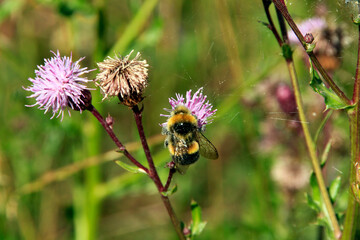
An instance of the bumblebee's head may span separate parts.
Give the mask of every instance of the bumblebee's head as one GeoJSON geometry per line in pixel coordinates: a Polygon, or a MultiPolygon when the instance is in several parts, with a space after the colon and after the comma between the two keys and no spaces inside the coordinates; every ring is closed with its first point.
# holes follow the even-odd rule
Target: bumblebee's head
{"type": "Polygon", "coordinates": [[[173,111],[172,110],[171,116],[173,116],[179,114],[191,114],[191,112],[188,108],[183,105],[178,105],[178,107],[177,105],[173,111]]]}
{"type": "Polygon", "coordinates": [[[175,132],[181,135],[185,135],[197,129],[198,125],[198,124],[197,120],[195,116],[191,114],[190,110],[186,107],[182,105],[180,105],[175,108],[171,114],[171,116],[168,120],[167,125],[167,130],[171,132],[175,132]]]}

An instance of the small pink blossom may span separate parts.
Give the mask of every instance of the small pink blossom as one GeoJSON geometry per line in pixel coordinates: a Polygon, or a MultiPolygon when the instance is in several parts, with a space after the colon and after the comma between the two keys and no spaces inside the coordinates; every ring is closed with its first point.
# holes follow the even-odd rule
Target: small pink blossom
{"type": "MultiPolygon", "coordinates": [[[[51,119],[58,113],[57,117],[61,116],[62,121],[64,114],[64,110],[69,107],[73,109],[81,109],[80,104],[84,103],[81,98],[84,97],[83,90],[91,90],[86,86],[82,84],[91,81],[84,77],[79,76],[94,70],[87,70],[87,68],[81,68],[79,64],[84,58],[80,58],[77,62],[72,62],[72,56],[61,58],[58,50],[56,54],[51,51],[54,55],[51,59],[44,59],[44,65],[38,66],[38,70],[35,70],[35,78],[29,78],[33,85],[23,89],[34,93],[27,98],[35,98],[36,103],[32,105],[27,105],[27,107],[31,107],[38,106],[39,109],[44,110],[46,114],[51,109],[53,114],[51,119]]],[[[68,112],[70,116],[70,112],[68,108],[68,112]]]]}
{"type": "MultiPolygon", "coordinates": [[[[206,125],[211,123],[213,121],[212,117],[213,117],[217,110],[217,109],[212,110],[212,105],[206,100],[207,96],[202,94],[203,88],[199,88],[192,97],[191,94],[192,90],[187,91],[185,98],[180,94],[176,93],[176,98],[169,98],[169,102],[172,108],[170,109],[164,108],[164,110],[170,113],[179,105],[183,105],[188,108],[197,119],[198,121],[198,126],[200,130],[204,130],[206,125]]],[[[160,114],[160,116],[168,117],[168,119],[171,115],[160,114]]],[[[161,126],[165,127],[166,123],[161,124],[161,126]]]]}

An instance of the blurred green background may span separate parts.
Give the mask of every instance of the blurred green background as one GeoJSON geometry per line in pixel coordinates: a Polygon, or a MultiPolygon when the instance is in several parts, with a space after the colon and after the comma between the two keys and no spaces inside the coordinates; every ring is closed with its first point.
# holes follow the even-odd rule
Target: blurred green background
{"type": "MultiPolygon", "coordinates": [[[[150,63],[149,76],[150,83],[145,94],[143,120],[146,134],[149,138],[153,157],[164,182],[168,171],[164,166],[171,158],[164,147],[159,124],[167,120],[160,116],[169,105],[168,98],[191,89],[196,90],[202,86],[209,100],[218,111],[213,123],[207,127],[205,134],[219,150],[220,158],[213,162],[202,158],[183,175],[176,175],[172,183],[178,185],[178,190],[170,199],[179,218],[188,224],[190,220],[190,202],[193,198],[201,205],[207,226],[199,239],[322,239],[322,229],[316,225],[316,214],[306,203],[305,193],[309,191],[308,182],[311,166],[296,115],[283,114],[276,92],[280,84],[290,84],[286,67],[279,48],[271,32],[257,21],[266,21],[261,1],[229,0],[162,0],[88,0],[2,0],[0,7],[0,239],[12,240],[17,239],[178,239],[153,182],[145,175],[126,172],[112,161],[120,158],[113,143],[90,113],[72,112],[70,118],[66,113],[63,122],[35,108],[26,108],[35,101],[25,97],[31,95],[22,88],[30,85],[28,78],[33,77],[37,65],[43,64],[43,59],[51,57],[50,51],[60,50],[61,55],[73,55],[74,60],[86,56],[80,65],[92,69],[107,56],[126,55],[133,49],[150,63]]],[[[333,113],[322,132],[318,144],[319,154],[331,138],[332,146],[324,173],[328,182],[338,176],[342,177],[342,190],[335,207],[340,214],[346,207],[349,161],[348,121],[344,113],[333,113]]],[[[333,25],[341,26],[348,41],[341,57],[342,65],[332,75],[350,97],[356,60],[356,48],[353,39],[357,28],[351,25],[352,8],[341,1],[327,1],[328,19],[333,25]]],[[[145,162],[131,111],[114,100],[101,102],[100,92],[95,89],[93,103],[105,117],[109,112],[113,116],[115,132],[123,143],[130,143],[129,149],[140,161],[145,162]]],[[[314,135],[325,115],[322,99],[313,93],[308,84],[310,78],[300,53],[297,49],[295,59],[310,129],[314,135]]],[[[320,1],[293,1],[288,1],[290,11],[297,22],[316,15],[320,1]]],[[[97,70],[88,76],[94,79],[97,70]]]]}

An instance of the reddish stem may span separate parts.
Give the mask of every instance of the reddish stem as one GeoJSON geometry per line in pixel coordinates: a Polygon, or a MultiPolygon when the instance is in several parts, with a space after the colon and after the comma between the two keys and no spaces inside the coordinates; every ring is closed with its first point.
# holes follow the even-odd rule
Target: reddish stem
{"type": "Polygon", "coordinates": [[[170,167],[169,172],[168,178],[163,191],[167,191],[169,187],[173,176],[176,171],[176,170],[175,168],[171,168],[170,167]]]}
{"type": "Polygon", "coordinates": [[[164,190],[163,184],[162,184],[155,167],[151,154],[145,135],[142,123],[142,110],[139,109],[137,105],[132,108],[134,115],[139,134],[140,138],[148,163],[149,167],[149,171],[148,173],[149,177],[153,180],[157,187],[160,192],[163,192],[164,190]]]}
{"type": "Polygon", "coordinates": [[[138,167],[148,174],[149,174],[149,170],[140,163],[127,151],[125,147],[119,140],[116,136],[115,134],[108,124],[107,124],[105,120],[92,104],[86,109],[88,110],[94,115],[104,128],[116,145],[123,154],[132,162],[138,167]]]}
{"type": "Polygon", "coordinates": [[[357,103],[359,101],[360,89],[360,24],[358,27],[359,31],[358,44],[358,52],[357,65],[355,77],[354,89],[352,101],[353,103],[357,103]]]}

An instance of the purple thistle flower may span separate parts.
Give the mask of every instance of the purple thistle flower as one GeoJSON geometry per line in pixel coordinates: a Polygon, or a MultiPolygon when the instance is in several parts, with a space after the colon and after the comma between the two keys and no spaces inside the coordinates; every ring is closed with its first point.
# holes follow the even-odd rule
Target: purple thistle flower
{"type": "MultiPolygon", "coordinates": [[[[72,62],[72,55],[69,57],[60,57],[59,51],[55,54],[52,50],[51,52],[55,55],[49,59],[44,59],[44,65],[38,66],[38,70],[35,70],[36,78],[29,78],[33,85],[26,88],[22,87],[26,90],[34,93],[27,98],[36,98],[36,103],[32,105],[25,105],[28,107],[33,107],[37,105],[39,109],[44,110],[46,114],[51,108],[53,113],[51,119],[58,113],[57,117],[61,116],[62,121],[64,114],[64,110],[68,107],[70,107],[81,112],[81,104],[84,104],[84,91],[91,89],[81,84],[92,81],[80,76],[94,70],[87,70],[87,68],[81,68],[78,62],[83,61],[84,57],[75,62],[72,62]]],[[[69,109],[68,110],[69,115],[71,115],[69,109]]]]}
{"type": "MultiPolygon", "coordinates": [[[[197,119],[198,121],[198,126],[200,130],[204,131],[206,125],[211,123],[213,121],[212,116],[216,113],[217,109],[212,110],[212,105],[206,100],[207,96],[202,93],[203,89],[202,87],[196,91],[192,97],[191,94],[192,90],[186,91],[186,100],[182,95],[177,93],[176,98],[169,98],[169,102],[172,108],[172,109],[163,108],[164,110],[170,113],[179,105],[182,105],[188,108],[197,119]]],[[[168,117],[168,119],[171,115],[160,114],[160,116],[168,117]]],[[[160,125],[164,127],[166,126],[166,122],[160,125]]]]}

